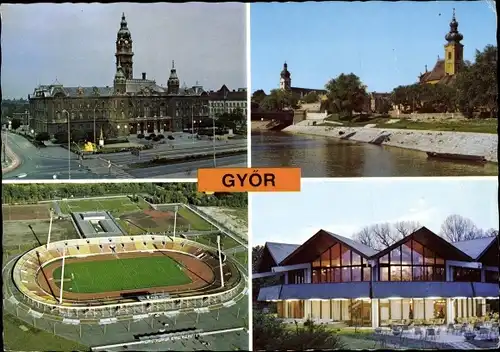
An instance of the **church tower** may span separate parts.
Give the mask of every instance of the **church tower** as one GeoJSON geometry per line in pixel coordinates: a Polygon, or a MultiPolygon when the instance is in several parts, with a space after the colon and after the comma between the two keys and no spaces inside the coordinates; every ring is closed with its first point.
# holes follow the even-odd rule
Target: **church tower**
{"type": "Polygon", "coordinates": [[[458,23],[455,17],[455,9],[453,9],[453,15],[452,20],[450,23],[450,31],[446,34],[445,38],[448,43],[445,46],[445,75],[454,75],[458,73],[463,62],[463,46],[460,42],[463,38],[462,34],[458,32],[458,23]]]}
{"type": "Polygon", "coordinates": [[[133,62],[132,41],[130,32],[128,28],[124,13],[123,12],[121,20],[120,28],[117,34],[116,47],[116,67],[117,71],[120,65],[126,79],[133,79],[133,62]]]}
{"type": "Polygon", "coordinates": [[[283,70],[281,71],[280,78],[280,89],[285,90],[290,90],[291,88],[291,75],[287,67],[287,63],[285,62],[283,66],[283,70]]]}
{"type": "Polygon", "coordinates": [[[179,92],[179,86],[180,84],[179,79],[176,72],[175,65],[174,61],[172,59],[172,66],[167,84],[167,93],[170,94],[178,94],[179,92]]]}

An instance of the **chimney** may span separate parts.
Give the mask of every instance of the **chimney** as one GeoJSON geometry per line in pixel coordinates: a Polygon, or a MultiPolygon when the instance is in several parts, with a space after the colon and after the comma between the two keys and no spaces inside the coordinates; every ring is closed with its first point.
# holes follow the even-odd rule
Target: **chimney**
{"type": "Polygon", "coordinates": [[[142,75],[142,80],[146,80],[146,72],[143,72],[142,75]]]}

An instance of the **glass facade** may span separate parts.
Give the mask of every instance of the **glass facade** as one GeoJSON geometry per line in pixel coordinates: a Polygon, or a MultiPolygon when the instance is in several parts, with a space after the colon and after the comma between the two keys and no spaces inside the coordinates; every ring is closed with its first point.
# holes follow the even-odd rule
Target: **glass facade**
{"type": "Polygon", "coordinates": [[[481,282],[481,270],[479,269],[474,269],[457,267],[453,267],[453,281],[460,282],[481,282]]]}
{"type": "Polygon", "coordinates": [[[414,240],[409,240],[378,259],[379,269],[379,281],[445,281],[445,263],[444,259],[437,256],[435,252],[431,250],[414,240]]]}
{"type": "Polygon", "coordinates": [[[355,252],[351,250],[346,246],[337,243],[321,254],[312,264],[311,283],[318,283],[350,282],[359,281],[371,281],[371,268],[368,264],[368,261],[355,252]]]}
{"type": "Polygon", "coordinates": [[[427,322],[442,323],[446,321],[446,299],[415,299],[379,299],[379,312],[380,326],[386,326],[399,323],[419,322],[423,323],[427,322]]]}
{"type": "Polygon", "coordinates": [[[300,300],[296,301],[292,300],[282,301],[278,302],[278,317],[294,319],[305,319],[309,318],[315,320],[320,320],[332,322],[342,323],[349,326],[371,326],[371,304],[370,300],[356,299],[345,299],[343,300],[300,300]]]}
{"type": "Polygon", "coordinates": [[[486,270],[485,273],[485,282],[490,283],[494,283],[498,284],[499,282],[499,273],[498,271],[494,271],[486,270]]]}

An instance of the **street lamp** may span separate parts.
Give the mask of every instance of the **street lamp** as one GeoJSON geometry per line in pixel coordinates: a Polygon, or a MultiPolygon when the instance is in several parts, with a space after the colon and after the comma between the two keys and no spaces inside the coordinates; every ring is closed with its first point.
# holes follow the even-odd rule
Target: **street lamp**
{"type": "Polygon", "coordinates": [[[70,115],[68,111],[66,110],[62,110],[62,113],[66,113],[67,114],[68,130],[68,179],[71,179],[71,147],[70,128],[70,115]]]}
{"type": "Polygon", "coordinates": [[[96,108],[98,107],[97,104],[96,104],[93,110],[93,125],[94,145],[97,145],[96,136],[96,108]]]}
{"type": "Polygon", "coordinates": [[[192,143],[194,143],[194,117],[193,108],[194,106],[192,102],[191,109],[191,114],[192,130],[192,134],[191,139],[192,137],[192,143]]]}

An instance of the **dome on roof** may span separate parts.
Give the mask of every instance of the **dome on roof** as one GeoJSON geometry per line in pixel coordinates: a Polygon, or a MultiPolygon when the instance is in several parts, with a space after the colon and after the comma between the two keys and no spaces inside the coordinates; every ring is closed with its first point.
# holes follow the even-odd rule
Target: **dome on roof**
{"type": "Polygon", "coordinates": [[[287,63],[285,62],[283,66],[283,70],[281,72],[281,77],[284,78],[290,78],[290,73],[287,68],[287,63]]]}
{"type": "Polygon", "coordinates": [[[450,31],[446,34],[445,39],[450,43],[458,43],[463,39],[463,35],[458,31],[458,23],[455,16],[455,9],[453,9],[453,15],[452,19],[450,23],[450,31]]]}

